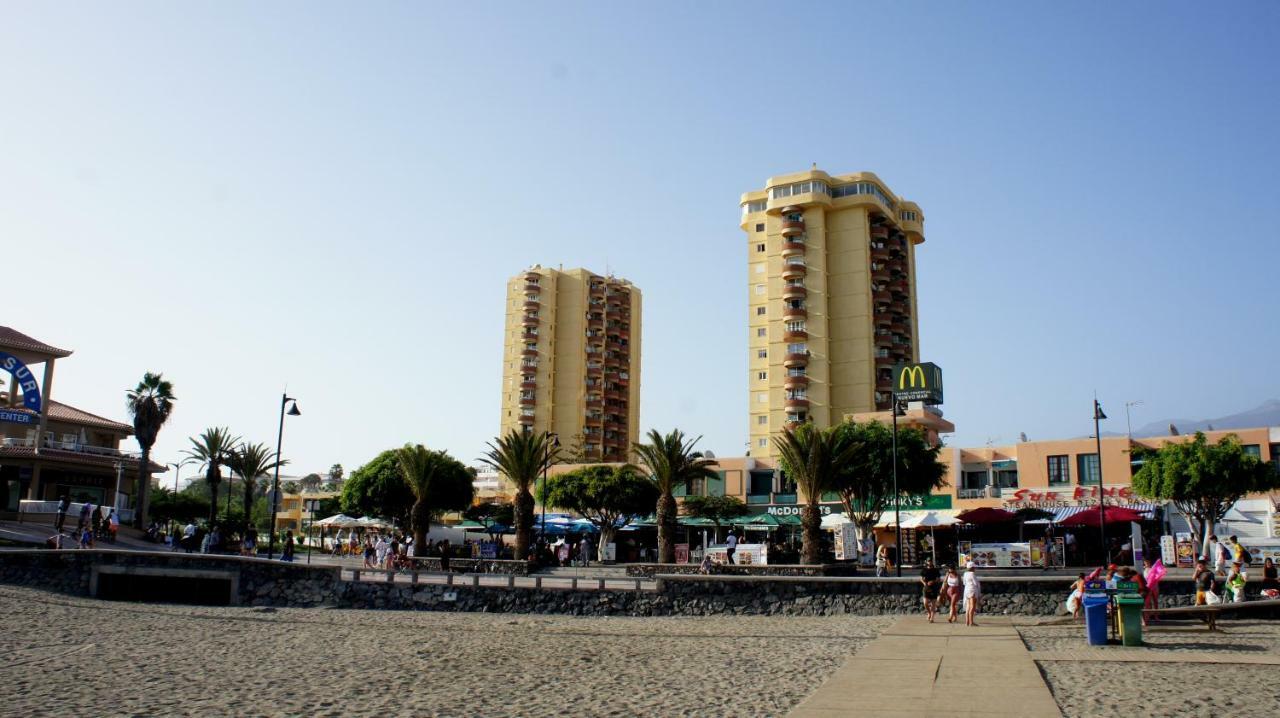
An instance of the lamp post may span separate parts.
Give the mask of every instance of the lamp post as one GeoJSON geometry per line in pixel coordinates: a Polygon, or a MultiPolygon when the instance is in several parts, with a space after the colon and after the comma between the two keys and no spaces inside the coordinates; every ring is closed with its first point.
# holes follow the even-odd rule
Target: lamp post
{"type": "Polygon", "coordinates": [[[897,577],[901,577],[902,541],[902,535],[900,523],[900,498],[898,488],[897,468],[898,464],[897,451],[897,443],[898,421],[899,412],[905,410],[905,406],[900,406],[896,391],[891,390],[892,432],[892,473],[896,544],[895,569],[897,577]]]}
{"type": "Polygon", "coordinates": [[[116,474],[116,483],[113,498],[113,509],[119,510],[119,502],[120,486],[122,482],[122,478],[124,469],[124,464],[120,461],[115,461],[113,464],[116,474]]]}
{"type": "Polygon", "coordinates": [[[1130,417],[1130,409],[1132,407],[1144,404],[1143,400],[1136,400],[1125,403],[1127,436],[1130,442],[1132,441],[1132,435],[1130,417]]]}
{"type": "Polygon", "coordinates": [[[540,542],[545,544],[546,488],[548,469],[553,457],[554,450],[559,448],[560,444],[557,434],[548,431],[544,438],[545,448],[545,456],[543,464],[542,479],[541,524],[539,535],[540,542]]]}
{"type": "Polygon", "coordinates": [[[286,413],[290,416],[297,416],[301,415],[296,399],[287,396],[287,394],[282,394],[277,444],[276,461],[271,499],[271,519],[269,527],[269,538],[268,559],[273,558],[277,513],[279,501],[279,484],[281,453],[284,419],[286,413]],[[292,403],[287,412],[285,407],[292,403]]]}
{"type": "Polygon", "coordinates": [[[1099,421],[1107,418],[1095,396],[1094,403],[1095,439],[1096,443],[1097,473],[1097,485],[1099,505],[1100,529],[1105,566],[1110,563],[1110,554],[1105,531],[1105,498],[1103,486],[1103,480],[1101,454],[1100,427],[1099,421]]]}

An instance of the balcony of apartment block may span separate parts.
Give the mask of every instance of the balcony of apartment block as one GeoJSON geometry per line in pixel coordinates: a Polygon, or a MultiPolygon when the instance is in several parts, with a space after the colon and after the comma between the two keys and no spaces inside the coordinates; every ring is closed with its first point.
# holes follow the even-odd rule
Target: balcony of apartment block
{"type": "Polygon", "coordinates": [[[531,391],[536,390],[537,384],[536,380],[530,377],[528,378],[524,378],[520,384],[520,389],[523,391],[531,391]]]}
{"type": "Polygon", "coordinates": [[[888,353],[882,354],[877,353],[874,361],[877,366],[891,366],[896,362],[888,353]]]}
{"type": "Polygon", "coordinates": [[[531,348],[527,347],[522,350],[521,355],[524,357],[528,357],[533,358],[538,356],[538,350],[535,348],[531,348]]]}
{"type": "Polygon", "coordinates": [[[887,227],[883,225],[875,226],[870,228],[870,234],[871,238],[879,240],[887,240],[889,237],[889,231],[887,227]]]}
{"type": "Polygon", "coordinates": [[[518,417],[518,421],[521,425],[528,426],[532,425],[535,421],[535,417],[532,415],[527,415],[523,414],[518,417]]]}
{"type": "Polygon", "coordinates": [[[876,380],[876,389],[882,391],[888,391],[892,389],[893,383],[891,374],[878,374],[876,380]]]}
{"type": "Polygon", "coordinates": [[[782,295],[783,299],[803,299],[807,297],[807,288],[802,284],[784,284],[782,295]]]}
{"type": "Polygon", "coordinates": [[[781,225],[781,232],[784,237],[800,235],[805,232],[805,223],[803,218],[794,214],[789,216],[784,212],[781,225]]]}
{"type": "Polygon", "coordinates": [[[606,399],[621,400],[624,398],[624,394],[616,389],[606,389],[604,392],[606,399]]]}
{"type": "Polygon", "coordinates": [[[878,280],[887,280],[890,278],[891,272],[887,261],[873,261],[870,266],[872,277],[878,280]]]}
{"type": "Polygon", "coordinates": [[[585,415],[584,420],[585,425],[594,427],[598,427],[602,425],[604,418],[602,414],[595,414],[589,413],[585,415]]]}
{"type": "Polygon", "coordinates": [[[794,307],[790,306],[785,306],[783,310],[783,316],[784,320],[802,320],[807,318],[807,308],[803,306],[794,307]]]}
{"type": "Polygon", "coordinates": [[[882,289],[872,291],[872,297],[875,302],[883,304],[886,304],[892,301],[892,295],[888,290],[882,289]]]}
{"type": "Polygon", "coordinates": [[[784,407],[788,409],[807,409],[810,403],[807,398],[795,397],[784,399],[784,407]]]}
{"type": "Polygon", "coordinates": [[[529,342],[536,342],[538,339],[538,333],[535,331],[528,331],[527,329],[520,334],[522,340],[529,342]]]}
{"type": "Polygon", "coordinates": [[[604,318],[603,314],[589,314],[587,317],[587,327],[590,329],[604,329],[604,318]]]}
{"type": "Polygon", "coordinates": [[[871,259],[878,261],[887,261],[890,257],[890,250],[882,243],[878,242],[871,245],[869,252],[871,259]]]}
{"type": "Polygon", "coordinates": [[[586,372],[588,377],[602,377],[604,372],[604,366],[601,364],[588,364],[586,367],[586,372]]]}
{"type": "Polygon", "coordinates": [[[522,406],[536,406],[536,399],[533,395],[527,396],[522,395],[519,400],[519,404],[522,406]]]}
{"type": "Polygon", "coordinates": [[[788,368],[795,367],[806,366],[809,361],[809,352],[798,352],[796,353],[789,353],[784,356],[783,365],[788,368]]]}
{"type": "Polygon", "coordinates": [[[787,328],[784,332],[784,339],[790,341],[801,341],[807,339],[809,335],[806,329],[798,328],[787,328]]]}
{"type": "Polygon", "coordinates": [[[524,289],[524,293],[527,295],[534,294],[538,294],[541,290],[541,286],[536,282],[525,282],[524,289]]]}
{"type": "Polygon", "coordinates": [[[522,317],[522,326],[527,327],[535,327],[539,325],[539,317],[535,314],[531,315],[527,314],[522,317]]]}
{"type": "Polygon", "coordinates": [[[809,385],[809,377],[806,375],[799,375],[795,376],[787,375],[784,380],[784,389],[790,390],[803,389],[809,385]]]}
{"type": "Polygon", "coordinates": [[[806,246],[802,235],[798,235],[791,237],[786,237],[782,244],[781,253],[783,258],[787,258],[793,256],[799,256],[805,253],[806,246]]]}
{"type": "Polygon", "coordinates": [[[781,275],[784,280],[805,277],[807,273],[807,269],[805,265],[801,263],[788,263],[783,265],[781,275]]]}

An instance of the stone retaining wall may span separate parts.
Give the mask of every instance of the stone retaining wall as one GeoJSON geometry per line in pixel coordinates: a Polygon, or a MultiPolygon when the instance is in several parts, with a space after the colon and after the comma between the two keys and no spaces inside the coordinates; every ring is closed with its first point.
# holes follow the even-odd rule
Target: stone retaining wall
{"type": "MultiPolygon", "coordinates": [[[[714,575],[755,576],[807,576],[811,577],[869,575],[867,571],[859,571],[855,564],[831,564],[809,565],[798,564],[780,565],[715,565],[714,575]]],[[[673,564],[639,563],[626,565],[626,575],[635,578],[651,578],[658,574],[679,575],[701,575],[699,564],[673,564]]]]}
{"type": "MultiPolygon", "coordinates": [[[[240,605],[387,609],[638,616],[670,615],[693,616],[729,614],[822,616],[844,614],[870,615],[920,612],[919,581],[911,578],[842,578],[657,575],[657,590],[584,590],[394,584],[384,582],[342,581],[338,566],[310,566],[245,558],[101,550],[71,551],[0,551],[0,583],[32,586],[73,595],[89,595],[92,566],[101,565],[238,572],[238,601],[240,605]]],[[[1060,578],[1034,577],[1015,578],[990,577],[983,581],[985,612],[1049,616],[1062,613],[1068,580],[1060,578]]],[[[1162,606],[1190,605],[1193,593],[1189,580],[1165,580],[1162,584],[1162,606]]]]}
{"type": "MultiPolygon", "coordinates": [[[[500,574],[507,575],[528,576],[537,568],[535,563],[528,561],[503,560],[487,559],[472,559],[450,558],[450,570],[454,572],[500,574]]],[[[413,557],[413,561],[418,570],[427,571],[442,571],[440,557],[413,557]]]]}

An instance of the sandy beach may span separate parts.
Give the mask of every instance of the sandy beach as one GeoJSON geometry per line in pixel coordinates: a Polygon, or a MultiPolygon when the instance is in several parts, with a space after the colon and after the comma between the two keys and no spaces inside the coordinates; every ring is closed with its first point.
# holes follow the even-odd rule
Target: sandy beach
{"type": "Polygon", "coordinates": [[[1145,647],[1089,647],[1084,644],[1081,625],[1019,626],[1020,632],[1065,717],[1090,716],[1117,717],[1140,715],[1165,716],[1272,715],[1280,704],[1280,685],[1276,681],[1280,666],[1280,622],[1235,619],[1218,624],[1225,630],[1212,634],[1196,621],[1165,624],[1144,631],[1145,647]],[[1260,664],[1245,663],[1252,660],[1265,662],[1260,664]],[[1043,660],[1047,658],[1064,658],[1068,660],[1043,660]],[[1124,657],[1124,661],[1105,659],[1124,657]]]}
{"type": "Polygon", "coordinates": [[[117,715],[516,716],[782,716],[846,660],[896,619],[889,617],[796,618],[737,616],[706,618],[589,618],[319,609],[210,608],[106,602],[2,585],[0,595],[10,614],[0,676],[6,714],[28,716],[117,715]]]}

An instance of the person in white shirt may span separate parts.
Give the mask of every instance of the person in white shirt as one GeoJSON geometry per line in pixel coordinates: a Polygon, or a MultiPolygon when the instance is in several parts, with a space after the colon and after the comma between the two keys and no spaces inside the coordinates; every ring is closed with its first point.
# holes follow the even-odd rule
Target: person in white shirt
{"type": "Polygon", "coordinates": [[[963,599],[965,604],[966,620],[966,626],[972,626],[976,625],[974,620],[981,600],[981,584],[973,563],[969,563],[963,576],[963,599]]]}
{"type": "Polygon", "coordinates": [[[376,564],[380,566],[385,564],[389,546],[384,537],[380,536],[375,546],[376,560],[376,564]]]}
{"type": "Polygon", "coordinates": [[[726,558],[728,564],[735,564],[734,556],[738,542],[738,538],[731,528],[726,539],[726,558]]]}

